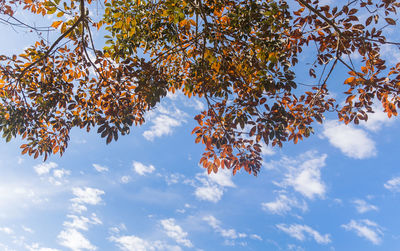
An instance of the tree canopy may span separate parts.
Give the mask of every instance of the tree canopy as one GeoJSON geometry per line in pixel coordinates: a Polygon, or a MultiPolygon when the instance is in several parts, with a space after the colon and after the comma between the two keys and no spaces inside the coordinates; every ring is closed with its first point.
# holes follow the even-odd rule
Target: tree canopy
{"type": "Polygon", "coordinates": [[[199,125],[193,129],[196,143],[202,142],[206,147],[200,162],[210,172],[223,168],[232,169],[234,173],[242,168],[249,173],[257,174],[262,164],[261,143],[280,146],[287,141],[297,142],[312,134],[314,122],[322,123],[325,112],[336,112],[340,121],[358,124],[360,120],[366,120],[374,102],[379,102],[389,117],[396,116],[400,103],[400,62],[392,63],[382,59],[381,52],[384,46],[399,50],[400,42],[389,40],[390,28],[396,28],[396,17],[400,4],[394,0],[364,0],[338,1],[328,5],[309,0],[281,1],[277,0],[107,0],[100,2],[89,0],[1,0],[0,5],[1,23],[36,32],[52,32],[59,35],[54,41],[39,38],[37,42],[17,55],[0,55],[0,130],[7,142],[19,135],[27,142],[21,146],[23,154],[47,157],[52,154],[63,154],[67,147],[71,129],[77,127],[88,130],[95,129],[109,143],[130,132],[131,126],[143,124],[146,112],[154,108],[167,93],[181,91],[189,98],[193,96],[204,99],[208,108],[195,117],[199,125]],[[329,80],[339,66],[346,69],[340,84],[346,88],[344,102],[334,99],[329,93],[329,80]],[[305,85],[296,80],[295,67],[301,64],[299,58],[303,53],[311,54],[315,60],[309,67],[309,80],[305,85]],[[22,11],[49,17],[50,26],[39,28],[19,20],[18,13],[22,11]],[[93,38],[93,32],[105,33],[105,46],[99,48],[93,38]],[[90,13],[97,7],[105,14],[96,21],[90,13]]]}

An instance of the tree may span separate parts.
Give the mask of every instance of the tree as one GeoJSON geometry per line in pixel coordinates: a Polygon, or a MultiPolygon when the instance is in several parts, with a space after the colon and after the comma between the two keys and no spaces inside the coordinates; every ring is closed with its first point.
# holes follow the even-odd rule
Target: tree
{"type": "Polygon", "coordinates": [[[400,103],[400,63],[392,65],[381,58],[382,46],[400,47],[400,43],[386,39],[388,28],[396,26],[396,16],[400,3],[393,0],[363,0],[339,1],[333,6],[319,4],[318,0],[262,0],[104,0],[104,17],[95,22],[89,15],[89,9],[94,9],[92,0],[2,0],[0,6],[1,22],[40,32],[39,28],[34,27],[19,20],[15,10],[21,8],[34,14],[52,17],[52,24],[45,29],[61,34],[53,43],[41,39],[18,56],[0,56],[0,129],[7,141],[20,134],[27,142],[21,146],[23,154],[47,157],[58,152],[62,155],[67,148],[70,130],[74,127],[84,128],[88,131],[94,128],[109,143],[130,132],[130,127],[144,123],[144,114],[153,108],[169,92],[181,91],[188,97],[194,96],[202,98],[207,102],[208,108],[195,117],[199,125],[193,131],[196,143],[204,143],[205,151],[199,162],[210,172],[217,172],[219,168],[232,168],[234,174],[239,168],[256,175],[261,166],[261,142],[280,146],[286,141],[296,142],[312,134],[315,121],[322,123],[325,112],[336,112],[341,122],[358,124],[360,120],[366,120],[374,102],[380,102],[388,116],[396,116],[400,103]],[[342,81],[346,88],[344,105],[330,97],[328,81],[339,64],[348,70],[342,81]],[[309,83],[305,86],[299,85],[293,67],[299,64],[299,56],[303,51],[314,53],[315,61],[309,68],[309,83]],[[106,47],[95,48],[92,32],[106,31],[106,47]],[[356,63],[353,58],[356,53],[359,58],[356,63]],[[360,13],[366,17],[360,21],[360,13]]]}

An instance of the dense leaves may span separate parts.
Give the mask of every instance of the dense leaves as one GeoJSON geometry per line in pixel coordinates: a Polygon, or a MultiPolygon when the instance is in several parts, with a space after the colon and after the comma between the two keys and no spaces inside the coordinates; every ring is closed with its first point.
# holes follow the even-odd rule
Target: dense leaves
{"type": "Polygon", "coordinates": [[[322,123],[325,113],[334,110],[345,123],[367,120],[373,101],[381,102],[389,117],[398,114],[400,83],[400,64],[390,65],[381,58],[382,46],[400,46],[397,42],[387,41],[384,30],[388,27],[396,27],[396,14],[400,4],[393,0],[371,1],[356,0],[331,6],[324,6],[315,1],[305,0],[287,1],[217,0],[110,0],[104,2],[104,17],[96,23],[88,16],[91,0],[48,1],[16,0],[0,2],[0,14],[16,20],[15,8],[22,6],[27,11],[40,15],[50,15],[54,19],[49,28],[61,34],[51,45],[40,40],[19,56],[0,56],[0,129],[7,141],[20,134],[28,142],[21,146],[23,152],[35,157],[64,152],[67,147],[70,130],[74,127],[90,129],[96,127],[98,132],[108,143],[129,132],[132,126],[144,123],[144,114],[155,106],[169,92],[182,91],[188,98],[195,96],[204,99],[209,107],[194,118],[199,124],[193,131],[196,142],[205,144],[205,152],[199,162],[210,172],[217,172],[219,168],[232,168],[234,173],[243,168],[247,172],[257,174],[262,164],[261,152],[264,144],[281,146],[286,141],[297,142],[313,133],[312,125],[315,121],[322,123]],[[330,97],[328,81],[339,64],[348,69],[348,76],[342,80],[348,88],[344,104],[340,104],[330,97]],[[298,86],[293,67],[299,63],[299,57],[303,51],[315,53],[315,62],[310,66],[308,87],[298,86]],[[103,30],[107,32],[105,48],[95,48],[92,33],[103,30]],[[360,12],[367,16],[364,22],[358,19],[360,12]],[[357,53],[360,60],[354,64],[352,59],[357,53]]]}

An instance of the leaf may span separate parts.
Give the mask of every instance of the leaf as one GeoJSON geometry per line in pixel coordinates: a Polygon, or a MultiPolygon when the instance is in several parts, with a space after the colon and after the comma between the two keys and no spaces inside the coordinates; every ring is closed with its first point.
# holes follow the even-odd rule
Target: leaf
{"type": "Polygon", "coordinates": [[[355,77],[350,77],[346,79],[344,83],[346,84],[350,84],[354,82],[355,81],[355,77]]]}
{"type": "Polygon", "coordinates": [[[366,19],[365,25],[366,23],[366,26],[369,26],[371,23],[373,18],[374,17],[370,16],[366,19]]]}
{"type": "Polygon", "coordinates": [[[60,147],[58,146],[57,146],[53,148],[53,154],[55,154],[59,151],[60,147]]]}
{"type": "Polygon", "coordinates": [[[249,135],[251,138],[255,133],[257,128],[256,127],[255,125],[253,128],[252,126],[252,130],[251,128],[249,135]]]}
{"type": "Polygon", "coordinates": [[[51,27],[55,28],[56,30],[59,26],[59,25],[63,23],[62,21],[56,21],[52,23],[51,27]]]}
{"type": "Polygon", "coordinates": [[[27,147],[23,149],[21,153],[22,155],[26,154],[29,149],[28,147],[27,147]]]}
{"type": "Polygon", "coordinates": [[[113,134],[110,130],[110,132],[107,137],[106,142],[106,144],[112,143],[111,142],[113,138],[113,134]]]}
{"type": "Polygon", "coordinates": [[[385,21],[390,25],[396,25],[396,21],[391,18],[385,18],[385,21]]]}

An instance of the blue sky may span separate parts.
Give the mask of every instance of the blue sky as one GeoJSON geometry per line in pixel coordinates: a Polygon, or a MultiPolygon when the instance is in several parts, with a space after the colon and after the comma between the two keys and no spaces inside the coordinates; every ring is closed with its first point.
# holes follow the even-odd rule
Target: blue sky
{"type": "MultiPolygon", "coordinates": [[[[375,113],[369,116],[369,121],[358,126],[339,124],[333,114],[328,114],[323,125],[315,125],[315,135],[297,144],[288,143],[282,148],[263,147],[264,165],[257,178],[241,171],[232,177],[229,171],[222,170],[217,174],[208,175],[198,164],[204,146],[195,143],[191,131],[196,125],[193,117],[206,107],[202,100],[188,99],[179,93],[169,95],[148,115],[146,125],[132,129],[130,134],[109,145],[94,132],[73,130],[69,147],[63,157],[52,157],[45,163],[20,154],[19,145],[23,144],[18,138],[9,143],[0,141],[0,250],[27,250],[31,251],[80,250],[274,250],[396,250],[400,245],[400,220],[398,216],[400,205],[400,171],[397,156],[400,149],[400,122],[396,118],[388,119],[378,105],[375,113]]],[[[10,34],[9,39],[1,40],[1,54],[17,50],[29,45],[30,34],[16,33],[3,26],[1,32],[10,34]]],[[[387,48],[385,54],[388,60],[399,61],[399,52],[387,48]]],[[[342,81],[339,68],[331,82],[342,81]]],[[[334,89],[332,95],[340,98],[340,91],[334,89]]]]}

